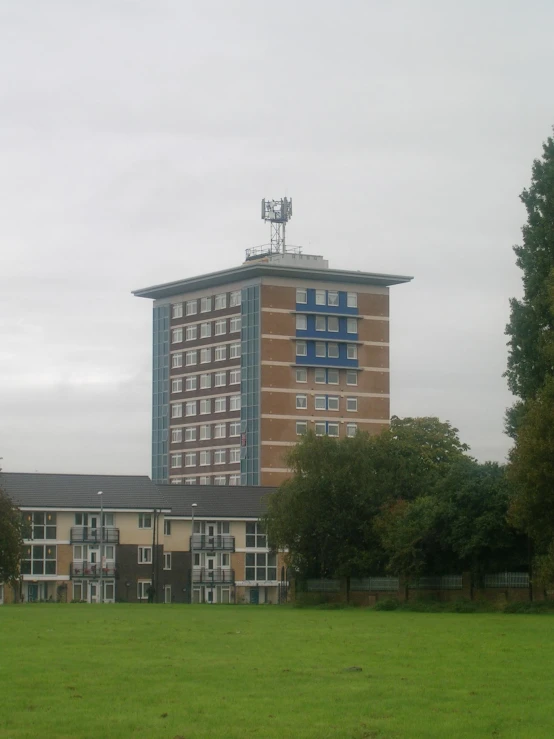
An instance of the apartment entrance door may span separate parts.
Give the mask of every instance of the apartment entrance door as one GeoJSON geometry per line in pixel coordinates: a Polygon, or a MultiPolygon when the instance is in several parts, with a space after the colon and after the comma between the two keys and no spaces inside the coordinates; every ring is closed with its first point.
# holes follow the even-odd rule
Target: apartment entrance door
{"type": "Polygon", "coordinates": [[[99,582],[95,581],[91,581],[89,584],[89,596],[88,601],[91,603],[96,603],[100,602],[100,589],[99,582]]]}

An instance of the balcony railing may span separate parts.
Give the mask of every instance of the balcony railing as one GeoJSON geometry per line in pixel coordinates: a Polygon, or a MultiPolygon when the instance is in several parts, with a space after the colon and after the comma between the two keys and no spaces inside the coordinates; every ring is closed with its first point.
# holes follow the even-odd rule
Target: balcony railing
{"type": "Polygon", "coordinates": [[[210,569],[206,568],[194,568],[193,573],[193,583],[210,584],[234,583],[235,579],[235,575],[234,570],[221,568],[210,569]]]}
{"type": "MultiPolygon", "coordinates": [[[[101,568],[99,563],[92,563],[80,561],[75,561],[71,563],[70,570],[70,574],[71,578],[99,578],[100,576],[101,568]]],[[[114,562],[107,562],[103,568],[103,577],[115,577],[117,574],[117,569],[114,562]]]]}
{"type": "Polygon", "coordinates": [[[212,535],[196,534],[189,538],[191,550],[200,551],[222,551],[235,552],[235,537],[227,535],[212,535]]]}
{"type": "Polygon", "coordinates": [[[119,529],[111,526],[104,526],[102,533],[100,527],[75,526],[71,528],[71,532],[70,539],[71,543],[89,543],[100,544],[102,542],[106,544],[119,544],[119,529]]]}

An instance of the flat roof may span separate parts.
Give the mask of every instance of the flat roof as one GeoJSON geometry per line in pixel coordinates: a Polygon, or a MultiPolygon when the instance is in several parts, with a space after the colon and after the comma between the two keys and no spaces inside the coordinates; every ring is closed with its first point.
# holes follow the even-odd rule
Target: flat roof
{"type": "Polygon", "coordinates": [[[414,278],[409,276],[331,269],[315,269],[304,267],[294,267],[255,261],[237,267],[139,289],[131,291],[134,296],[152,299],[160,299],[183,293],[194,291],[229,283],[268,275],[287,278],[301,278],[305,280],[386,286],[390,286],[410,282],[414,278]]]}

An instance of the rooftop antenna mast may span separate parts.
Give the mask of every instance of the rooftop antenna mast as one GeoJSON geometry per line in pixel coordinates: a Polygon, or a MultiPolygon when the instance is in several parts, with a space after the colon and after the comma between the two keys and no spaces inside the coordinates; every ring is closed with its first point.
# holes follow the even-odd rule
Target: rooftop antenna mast
{"type": "Polygon", "coordinates": [[[285,239],[286,229],[286,225],[292,216],[292,199],[286,197],[280,200],[262,200],[261,216],[263,220],[270,223],[270,253],[286,253],[286,243],[285,239]]]}

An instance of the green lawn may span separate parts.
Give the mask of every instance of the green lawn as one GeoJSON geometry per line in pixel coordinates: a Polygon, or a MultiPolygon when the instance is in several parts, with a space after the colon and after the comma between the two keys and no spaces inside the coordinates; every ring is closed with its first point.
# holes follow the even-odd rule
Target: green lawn
{"type": "Polygon", "coordinates": [[[215,606],[38,604],[0,607],[0,737],[12,739],[32,738],[153,739],[343,737],[358,739],[373,737],[429,737],[457,739],[483,737],[553,738],[554,732],[552,673],[554,619],[547,616],[492,614],[435,614],[373,611],[360,609],[331,611],[280,607],[215,606]],[[346,671],[356,665],[362,671],[346,671]]]}

